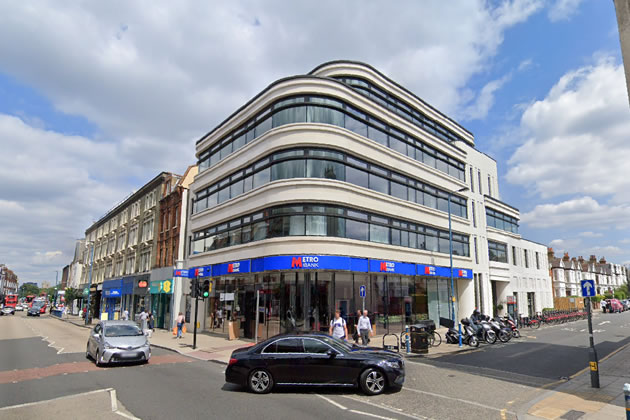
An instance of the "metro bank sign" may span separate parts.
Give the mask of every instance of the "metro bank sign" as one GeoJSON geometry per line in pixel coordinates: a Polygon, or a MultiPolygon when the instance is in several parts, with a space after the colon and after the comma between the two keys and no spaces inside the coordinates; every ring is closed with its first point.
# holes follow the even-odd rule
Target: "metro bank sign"
{"type": "Polygon", "coordinates": [[[291,268],[300,269],[315,269],[319,268],[319,257],[315,256],[299,256],[297,257],[292,257],[291,264],[291,268]]]}

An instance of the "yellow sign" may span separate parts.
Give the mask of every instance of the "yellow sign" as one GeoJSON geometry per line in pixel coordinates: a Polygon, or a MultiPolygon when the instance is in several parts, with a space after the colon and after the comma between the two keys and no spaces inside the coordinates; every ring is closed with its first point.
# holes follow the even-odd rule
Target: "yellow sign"
{"type": "Polygon", "coordinates": [[[598,369],[597,362],[589,362],[590,364],[590,370],[593,371],[597,371],[598,369]]]}
{"type": "Polygon", "coordinates": [[[171,290],[171,281],[169,280],[167,280],[163,282],[161,286],[162,286],[162,290],[166,293],[169,293],[171,290]]]}
{"type": "Polygon", "coordinates": [[[101,320],[107,321],[108,319],[108,314],[107,312],[103,312],[102,314],[101,312],[101,320]]]}
{"type": "Polygon", "coordinates": [[[209,282],[209,290],[208,290],[210,294],[212,291],[212,282],[209,282]]]}

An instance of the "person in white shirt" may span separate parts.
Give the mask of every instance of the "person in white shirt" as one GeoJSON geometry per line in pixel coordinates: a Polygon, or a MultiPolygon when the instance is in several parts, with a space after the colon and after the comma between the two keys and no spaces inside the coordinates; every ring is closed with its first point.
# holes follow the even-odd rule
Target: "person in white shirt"
{"type": "Polygon", "coordinates": [[[334,319],[330,323],[329,334],[333,336],[334,338],[338,338],[343,340],[347,340],[348,333],[347,328],[346,321],[340,317],[340,311],[335,311],[335,315],[334,319]]]}
{"type": "Polygon", "coordinates": [[[368,316],[368,311],[364,309],[363,316],[359,317],[358,326],[359,331],[362,341],[362,345],[367,345],[370,341],[369,337],[372,332],[372,328],[370,320],[368,316]]]}

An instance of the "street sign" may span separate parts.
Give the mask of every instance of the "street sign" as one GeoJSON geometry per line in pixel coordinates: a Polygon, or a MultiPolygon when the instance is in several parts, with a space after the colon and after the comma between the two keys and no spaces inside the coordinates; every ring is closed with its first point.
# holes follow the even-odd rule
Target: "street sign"
{"type": "Polygon", "coordinates": [[[592,297],[596,295],[595,291],[594,280],[582,280],[581,282],[582,296],[585,297],[592,297]]]}
{"type": "Polygon", "coordinates": [[[365,298],[366,296],[366,287],[365,285],[361,285],[360,288],[359,293],[360,291],[360,297],[365,298]]]}

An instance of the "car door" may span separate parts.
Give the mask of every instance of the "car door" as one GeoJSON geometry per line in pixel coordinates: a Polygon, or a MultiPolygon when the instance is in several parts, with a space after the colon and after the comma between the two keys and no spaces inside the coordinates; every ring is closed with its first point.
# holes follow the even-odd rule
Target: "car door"
{"type": "Polygon", "coordinates": [[[352,369],[350,365],[352,362],[345,353],[334,349],[323,341],[316,338],[308,338],[303,338],[304,356],[303,362],[305,375],[308,375],[311,383],[340,385],[341,384],[352,384],[355,378],[352,375],[352,369]],[[328,352],[335,352],[334,357],[328,352]]]}
{"type": "Polygon", "coordinates": [[[305,383],[301,371],[302,360],[304,353],[301,340],[297,338],[284,338],[275,341],[269,345],[261,352],[267,368],[272,375],[276,384],[305,383]]]}
{"type": "Polygon", "coordinates": [[[95,356],[96,354],[96,350],[98,349],[102,330],[102,326],[99,322],[90,333],[90,336],[88,341],[89,343],[90,349],[90,353],[95,356]]]}

